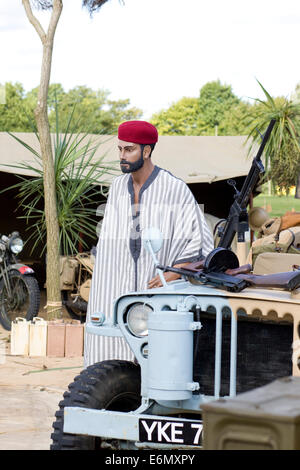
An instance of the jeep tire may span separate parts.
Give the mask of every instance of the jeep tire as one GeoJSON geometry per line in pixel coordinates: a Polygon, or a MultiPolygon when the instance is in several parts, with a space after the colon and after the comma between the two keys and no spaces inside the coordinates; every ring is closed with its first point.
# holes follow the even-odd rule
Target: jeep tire
{"type": "MultiPolygon", "coordinates": [[[[59,409],[55,415],[56,419],[53,424],[54,431],[51,435],[52,443],[49,450],[100,450],[104,441],[102,442],[100,437],[81,435],[68,434],[63,432],[64,407],[80,407],[98,409],[106,409],[112,411],[130,412],[138,408],[141,402],[140,391],[140,367],[132,362],[117,360],[107,360],[90,366],[83,370],[68,387],[69,390],[64,393],[63,399],[59,404],[59,409]]],[[[113,449],[115,444],[118,449],[118,443],[110,444],[106,441],[113,449]]]]}

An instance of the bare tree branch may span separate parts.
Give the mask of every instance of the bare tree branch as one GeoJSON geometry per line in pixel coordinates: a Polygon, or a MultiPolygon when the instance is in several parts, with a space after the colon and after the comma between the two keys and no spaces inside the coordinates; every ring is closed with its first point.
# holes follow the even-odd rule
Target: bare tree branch
{"type": "Polygon", "coordinates": [[[52,8],[53,10],[51,15],[50,22],[48,28],[47,35],[39,21],[34,15],[32,11],[30,0],[22,0],[23,5],[27,16],[30,22],[34,27],[38,34],[43,44],[44,44],[46,40],[51,43],[54,37],[54,36],[58,21],[60,17],[63,5],[62,0],[44,1],[39,0],[33,3],[36,7],[40,6],[44,10],[52,8]]]}
{"type": "Polygon", "coordinates": [[[47,35],[47,39],[51,41],[52,42],[53,40],[58,21],[62,12],[63,4],[62,0],[54,0],[53,3],[53,9],[48,29],[47,35]]]}
{"type": "Polygon", "coordinates": [[[23,5],[27,16],[30,22],[33,26],[37,32],[43,44],[46,38],[46,34],[43,28],[38,20],[34,15],[31,8],[30,1],[28,0],[22,0],[23,5]]]}

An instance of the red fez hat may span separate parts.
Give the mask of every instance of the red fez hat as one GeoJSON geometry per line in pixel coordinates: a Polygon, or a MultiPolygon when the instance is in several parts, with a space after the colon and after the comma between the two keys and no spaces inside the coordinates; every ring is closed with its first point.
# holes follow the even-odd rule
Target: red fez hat
{"type": "Polygon", "coordinates": [[[141,144],[145,145],[150,144],[155,144],[158,140],[158,132],[155,126],[145,121],[126,121],[121,124],[118,129],[118,138],[123,141],[141,144]]]}

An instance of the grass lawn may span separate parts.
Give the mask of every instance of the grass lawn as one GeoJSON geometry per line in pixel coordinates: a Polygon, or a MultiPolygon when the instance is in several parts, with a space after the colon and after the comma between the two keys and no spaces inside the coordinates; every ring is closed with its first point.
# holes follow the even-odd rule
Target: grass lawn
{"type": "Polygon", "coordinates": [[[255,206],[262,207],[268,211],[271,217],[276,217],[284,215],[286,211],[290,211],[295,210],[296,212],[300,212],[300,199],[295,199],[294,196],[270,196],[265,194],[261,194],[253,199],[253,205],[255,206]]]}

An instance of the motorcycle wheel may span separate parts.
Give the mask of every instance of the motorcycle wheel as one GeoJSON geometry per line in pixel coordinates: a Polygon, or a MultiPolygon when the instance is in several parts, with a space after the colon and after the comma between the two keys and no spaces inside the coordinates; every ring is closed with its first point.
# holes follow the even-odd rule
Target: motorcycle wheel
{"type": "Polygon", "coordinates": [[[119,449],[119,442],[116,440],[103,440],[99,437],[84,435],[76,435],[63,432],[64,418],[64,411],[65,407],[78,407],[127,412],[133,411],[139,407],[141,402],[140,389],[141,384],[140,373],[140,367],[131,362],[120,360],[108,360],[89,366],[80,373],[68,387],[69,390],[63,394],[64,399],[59,404],[59,410],[55,413],[56,419],[53,424],[54,431],[51,435],[52,443],[49,450],[84,450],[119,449]]]}
{"type": "Polygon", "coordinates": [[[62,293],[62,302],[68,313],[71,317],[72,319],[76,319],[82,321],[80,322],[84,322],[86,318],[86,313],[87,303],[79,298],[76,302],[73,302],[73,300],[71,296],[71,292],[68,290],[63,290],[62,293]]]}
{"type": "Polygon", "coordinates": [[[3,277],[0,282],[0,321],[3,327],[7,330],[11,330],[11,322],[15,320],[18,317],[22,317],[29,321],[33,319],[38,314],[40,305],[40,292],[37,280],[32,275],[24,275],[16,271],[10,271],[9,276],[11,290],[11,294],[10,296],[3,279],[3,277]]]}

